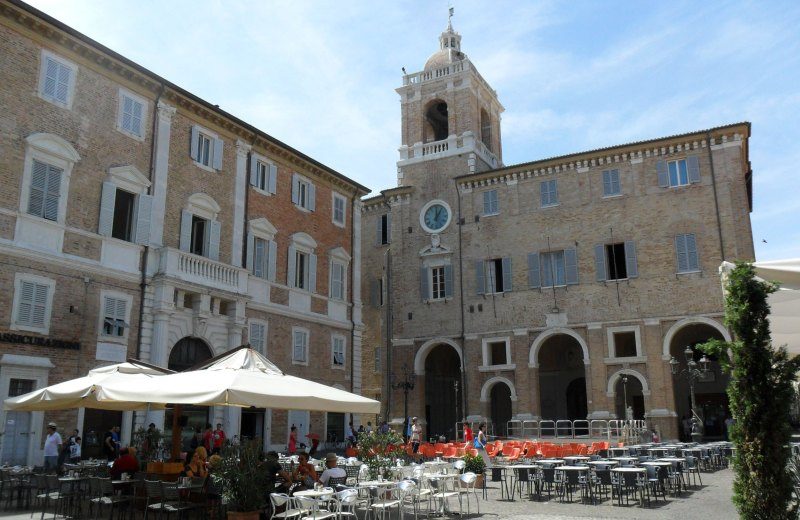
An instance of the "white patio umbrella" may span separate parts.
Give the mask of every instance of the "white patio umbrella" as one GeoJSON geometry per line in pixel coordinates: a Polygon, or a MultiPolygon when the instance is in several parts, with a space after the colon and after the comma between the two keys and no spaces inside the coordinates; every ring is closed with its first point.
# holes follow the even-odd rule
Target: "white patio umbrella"
{"type": "Polygon", "coordinates": [[[143,387],[133,381],[117,380],[103,386],[98,393],[99,401],[146,402],[165,404],[188,404],[208,406],[218,405],[351,413],[379,413],[381,405],[378,401],[312,381],[285,374],[264,356],[247,346],[242,346],[221,355],[194,369],[161,377],[156,388],[143,387]]]}
{"type": "Polygon", "coordinates": [[[95,368],[85,376],[59,383],[5,400],[4,409],[18,411],[36,411],[59,410],[81,407],[119,411],[163,408],[163,405],[150,406],[147,401],[97,401],[97,389],[112,380],[128,381],[143,388],[153,388],[153,379],[162,377],[172,371],[134,360],[127,362],[95,368]]]}

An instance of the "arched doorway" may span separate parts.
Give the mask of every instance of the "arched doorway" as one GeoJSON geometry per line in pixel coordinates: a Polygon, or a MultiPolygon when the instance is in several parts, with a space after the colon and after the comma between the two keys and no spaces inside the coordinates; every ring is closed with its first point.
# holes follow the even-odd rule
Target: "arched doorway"
{"type": "Polygon", "coordinates": [[[507,437],[507,423],[511,420],[512,414],[511,390],[509,386],[501,381],[493,385],[490,392],[490,415],[491,419],[494,424],[494,431],[497,436],[503,437],[507,437]]]}
{"type": "MultiPolygon", "coordinates": [[[[695,384],[695,395],[698,411],[704,425],[704,435],[706,439],[721,439],[724,435],[724,421],[729,413],[728,400],[726,392],[729,376],[721,370],[719,362],[714,356],[707,356],[710,360],[708,373],[702,376],[695,384]]],[[[692,348],[694,360],[699,361],[704,354],[695,347],[711,339],[725,340],[722,332],[714,326],[704,323],[687,323],[673,334],[669,344],[669,352],[679,363],[679,373],[687,367],[685,352],[687,346],[692,348]]],[[[672,376],[676,411],[679,423],[678,430],[682,438],[686,437],[682,425],[682,419],[690,416],[691,407],[690,386],[686,377],[672,376]]]]}
{"type": "MultiPolygon", "coordinates": [[[[170,352],[168,363],[168,368],[177,372],[185,371],[213,357],[212,349],[206,342],[199,338],[193,337],[184,337],[175,344],[170,352]]],[[[181,410],[181,416],[178,423],[182,428],[182,451],[189,451],[192,435],[198,431],[202,433],[209,422],[209,413],[210,407],[189,405],[182,405],[181,410]]],[[[164,428],[167,440],[171,437],[174,409],[166,409],[164,428]]]]}
{"type": "Polygon", "coordinates": [[[451,345],[441,344],[432,348],[425,359],[425,417],[427,425],[427,437],[437,437],[444,434],[449,440],[455,438],[455,424],[462,416],[460,398],[461,392],[460,355],[451,345]]]}
{"type": "Polygon", "coordinates": [[[585,372],[583,351],[577,339],[567,334],[558,333],[547,338],[541,345],[538,352],[540,409],[542,418],[554,420],[565,419],[587,419],[587,406],[585,372]]]}
{"type": "Polygon", "coordinates": [[[448,107],[446,102],[439,100],[435,100],[429,104],[425,113],[424,138],[424,142],[429,142],[443,140],[447,138],[449,134],[448,124],[448,107]]]}
{"type": "Polygon", "coordinates": [[[644,419],[645,410],[643,389],[641,381],[638,378],[628,374],[622,374],[618,377],[614,386],[615,400],[615,414],[618,419],[628,419],[626,412],[626,406],[631,409],[632,415],[631,419],[644,419]]]}

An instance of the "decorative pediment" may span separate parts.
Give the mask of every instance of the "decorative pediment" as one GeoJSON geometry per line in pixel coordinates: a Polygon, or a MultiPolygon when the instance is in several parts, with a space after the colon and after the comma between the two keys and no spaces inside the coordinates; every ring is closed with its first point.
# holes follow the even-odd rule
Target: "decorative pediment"
{"type": "Polygon", "coordinates": [[[277,233],[277,229],[267,219],[262,217],[249,221],[249,228],[250,232],[263,238],[272,239],[277,233]]]}
{"type": "Polygon", "coordinates": [[[317,246],[317,242],[309,235],[303,232],[296,232],[291,237],[292,241],[296,246],[300,246],[314,250],[317,246]]]}
{"type": "Polygon", "coordinates": [[[40,133],[36,133],[27,137],[26,141],[30,147],[39,150],[67,161],[75,163],[80,160],[80,155],[68,141],[54,134],[40,133]]]}
{"type": "Polygon", "coordinates": [[[216,220],[216,218],[221,209],[217,202],[210,196],[204,193],[195,193],[188,198],[187,210],[196,215],[212,220],[216,220]]]}
{"type": "Polygon", "coordinates": [[[133,165],[126,165],[109,168],[108,180],[124,190],[134,193],[144,193],[151,184],[149,180],[133,165]]]}
{"type": "Polygon", "coordinates": [[[336,260],[339,260],[345,263],[350,263],[351,257],[345,249],[341,247],[336,247],[338,248],[331,249],[329,252],[330,257],[336,260]]]}

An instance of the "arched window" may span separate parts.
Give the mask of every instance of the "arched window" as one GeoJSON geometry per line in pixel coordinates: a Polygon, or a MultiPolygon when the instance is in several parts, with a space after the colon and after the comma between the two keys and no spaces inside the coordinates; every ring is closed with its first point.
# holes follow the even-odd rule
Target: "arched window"
{"type": "Polygon", "coordinates": [[[481,140],[486,147],[491,151],[492,150],[491,137],[492,124],[489,115],[485,109],[481,109],[480,115],[481,131],[481,140]]]}
{"type": "Polygon", "coordinates": [[[426,129],[425,142],[444,140],[448,137],[449,133],[448,124],[448,109],[447,105],[444,101],[438,100],[431,103],[426,111],[425,115],[426,129]]]}

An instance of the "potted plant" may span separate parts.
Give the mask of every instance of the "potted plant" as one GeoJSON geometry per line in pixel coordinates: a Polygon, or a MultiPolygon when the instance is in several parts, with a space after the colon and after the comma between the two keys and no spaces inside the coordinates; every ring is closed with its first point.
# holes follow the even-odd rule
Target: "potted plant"
{"type": "Polygon", "coordinates": [[[223,448],[220,459],[215,462],[211,468],[210,475],[228,509],[228,519],[233,520],[258,520],[260,512],[266,507],[267,495],[265,491],[268,481],[268,476],[262,464],[260,455],[261,450],[258,440],[252,440],[237,446],[230,446],[223,448]]]}
{"type": "Polygon", "coordinates": [[[474,473],[477,475],[476,486],[482,488],[484,484],[484,473],[486,468],[486,464],[481,455],[473,456],[467,452],[462,459],[465,463],[464,471],[474,473]]]}
{"type": "Polygon", "coordinates": [[[367,466],[370,479],[375,479],[380,475],[385,475],[388,468],[394,466],[396,459],[403,457],[404,453],[403,440],[401,436],[392,429],[385,433],[375,432],[369,433],[363,432],[358,435],[357,446],[358,458],[367,466]]]}

